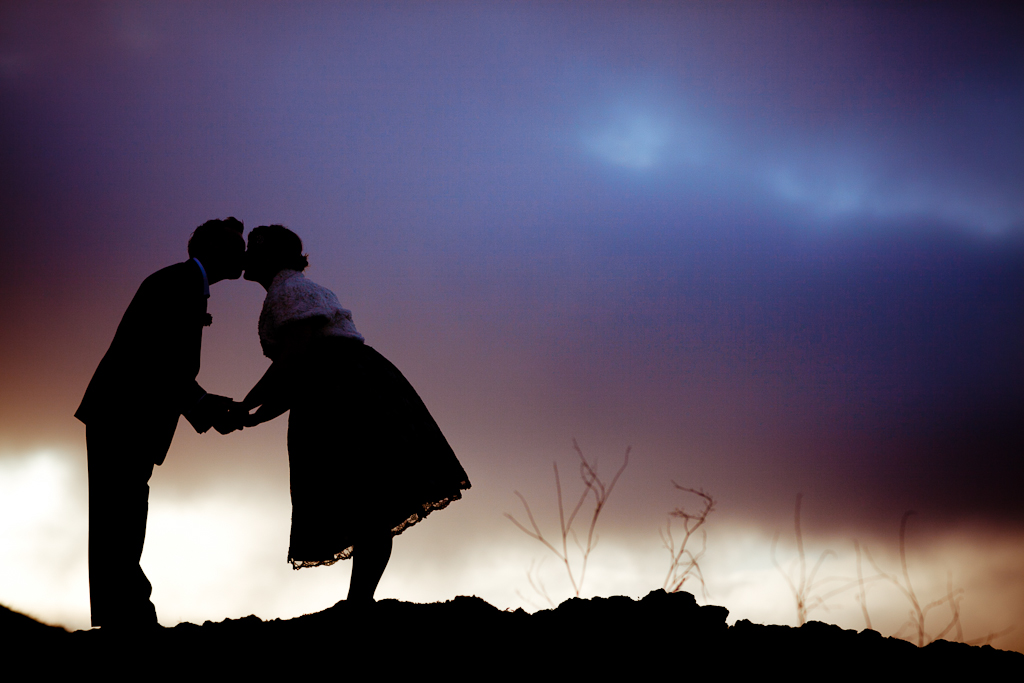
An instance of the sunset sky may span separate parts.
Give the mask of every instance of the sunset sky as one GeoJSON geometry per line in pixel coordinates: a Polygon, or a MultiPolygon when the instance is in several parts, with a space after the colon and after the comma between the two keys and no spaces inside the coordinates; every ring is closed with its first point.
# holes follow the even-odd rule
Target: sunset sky
{"type": "MultiPolygon", "coordinates": [[[[897,535],[905,511],[910,578],[923,603],[958,589],[965,640],[1017,627],[992,644],[1024,651],[1024,120],[1024,14],[1006,4],[912,3],[82,3],[0,3],[0,295],[0,604],[73,628],[88,627],[85,429],[72,415],[136,288],[149,273],[185,259],[188,234],[205,219],[237,216],[248,227],[281,222],[302,236],[311,264],[306,276],[335,291],[367,341],[404,371],[435,417],[474,483],[464,499],[400,536],[377,597],[430,602],[474,593],[500,607],[546,607],[526,577],[531,569],[557,603],[571,594],[557,559],[503,517],[524,514],[514,491],[524,494],[547,533],[558,534],[552,463],[557,462],[567,496],[579,492],[573,438],[609,478],[631,446],[631,460],[601,517],[582,595],[642,595],[662,585],[669,558],[658,532],[671,508],[695,504],[671,485],[703,488],[718,502],[707,525],[706,600],[760,623],[795,623],[794,600],[769,551],[778,531],[778,562],[794,572],[793,504],[800,493],[808,562],[833,549],[820,576],[855,573],[854,538],[889,572],[898,572],[897,535]]],[[[289,515],[286,417],[243,433],[198,435],[182,420],[166,462],[153,476],[145,566],[161,622],[290,617],[332,605],[347,591],[348,564],[294,572],[286,562],[289,515]]],[[[241,398],[266,369],[255,329],[264,291],[253,282],[214,284],[199,381],[209,391],[241,398]]],[[[866,592],[874,628],[890,636],[905,621],[909,603],[880,580],[866,592]]],[[[864,629],[861,607],[848,591],[811,617],[864,629]]],[[[934,636],[949,618],[941,606],[927,622],[934,636]]]]}

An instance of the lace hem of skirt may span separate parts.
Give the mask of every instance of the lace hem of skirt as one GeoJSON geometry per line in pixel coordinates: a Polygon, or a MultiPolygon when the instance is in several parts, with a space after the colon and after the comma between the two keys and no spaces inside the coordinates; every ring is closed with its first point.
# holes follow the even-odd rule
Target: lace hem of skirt
{"type": "MultiPolygon", "coordinates": [[[[462,491],[470,488],[469,481],[460,482],[460,490],[451,495],[439,501],[423,504],[421,512],[414,513],[401,523],[392,528],[392,537],[400,534],[406,529],[416,524],[425,518],[433,511],[443,509],[452,502],[462,498],[462,491]]],[[[295,570],[303,568],[321,566],[329,566],[341,560],[351,559],[353,552],[353,545],[335,554],[332,558],[320,560],[296,560],[289,556],[288,560],[295,570]]]]}

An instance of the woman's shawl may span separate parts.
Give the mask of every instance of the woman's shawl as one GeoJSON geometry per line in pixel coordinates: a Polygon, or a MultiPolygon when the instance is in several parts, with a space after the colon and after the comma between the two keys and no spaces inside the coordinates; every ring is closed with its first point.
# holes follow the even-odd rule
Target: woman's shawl
{"type": "Polygon", "coordinates": [[[323,318],[324,324],[318,335],[328,337],[337,336],[363,339],[356,329],[350,311],[343,308],[333,292],[305,278],[301,272],[286,269],[279,272],[271,282],[259,319],[259,336],[264,355],[274,360],[282,347],[290,323],[315,318],[323,318]]]}

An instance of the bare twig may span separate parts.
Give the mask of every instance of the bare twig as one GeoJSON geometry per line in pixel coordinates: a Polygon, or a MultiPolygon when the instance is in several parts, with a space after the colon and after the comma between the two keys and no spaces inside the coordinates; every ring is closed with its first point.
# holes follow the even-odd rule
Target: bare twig
{"type": "MultiPolygon", "coordinates": [[[[804,625],[810,612],[820,606],[827,610],[826,600],[853,587],[859,587],[857,599],[860,603],[867,629],[872,627],[867,604],[866,585],[881,579],[892,584],[910,603],[909,619],[893,634],[922,646],[954,633],[957,641],[964,642],[960,606],[965,590],[954,588],[952,573],[948,574],[946,594],[942,597],[922,605],[911,581],[907,556],[907,523],[913,512],[908,511],[901,518],[899,534],[900,572],[891,574],[883,571],[875,561],[867,547],[854,540],[857,576],[855,580],[833,577],[816,580],[817,574],[827,556],[836,557],[830,549],[823,552],[809,574],[807,573],[800,521],[801,496],[797,495],[794,523],[799,563],[799,581],[791,578],[792,570],[786,572],[777,561],[775,555],[779,534],[775,534],[771,548],[772,561],[787,583],[796,601],[798,623],[804,625]],[[944,605],[949,606],[950,618],[933,638],[926,629],[926,622],[934,609],[944,605]],[[865,577],[862,567],[862,555],[867,558],[876,573],[865,577]],[[836,587],[821,594],[816,591],[827,582],[839,582],[836,587]]],[[[972,645],[989,643],[994,639],[1013,630],[1012,626],[1002,631],[990,633],[983,638],[965,642],[972,645]]]]}
{"type": "Polygon", "coordinates": [[[865,583],[862,570],[861,553],[861,549],[858,541],[855,539],[853,540],[856,555],[857,579],[857,584],[859,588],[858,600],[860,604],[865,621],[866,629],[872,629],[870,617],[867,606],[865,583]]]}
{"type": "Polygon", "coordinates": [[[1012,626],[997,632],[991,632],[985,636],[980,638],[966,641],[963,641],[968,645],[974,646],[977,645],[988,645],[996,638],[1008,634],[1016,629],[1012,626]]]}
{"type": "Polygon", "coordinates": [[[910,603],[909,619],[900,628],[895,635],[902,638],[907,634],[913,634],[912,639],[918,646],[922,646],[945,635],[955,628],[958,635],[958,639],[962,641],[962,627],[960,623],[960,602],[964,593],[963,589],[954,590],[951,573],[948,579],[948,588],[946,596],[931,602],[922,607],[911,582],[906,555],[906,528],[909,517],[915,513],[908,511],[901,517],[899,536],[899,549],[902,578],[882,571],[865,547],[865,554],[881,578],[885,579],[897,588],[910,603]],[[926,620],[930,610],[945,604],[949,605],[951,613],[950,620],[937,636],[931,637],[926,630],[926,620]]]}
{"type": "MultiPolygon", "coordinates": [[[[575,596],[578,597],[582,589],[590,555],[597,543],[596,527],[600,515],[616,483],[628,464],[631,448],[627,448],[622,465],[609,483],[605,484],[598,475],[596,461],[593,465],[586,459],[574,438],[573,447],[580,460],[579,469],[584,488],[574,507],[566,519],[561,485],[557,464],[553,464],[561,538],[560,548],[546,538],[538,525],[524,496],[516,490],[515,494],[522,502],[530,524],[529,529],[509,513],[504,514],[516,527],[548,548],[563,563],[575,596]],[[573,527],[578,515],[592,493],[594,507],[586,537],[586,544],[581,543],[573,527]],[[580,558],[575,569],[569,550],[569,536],[579,552],[580,558]]],[[[539,591],[529,571],[528,578],[534,590],[553,605],[541,583],[539,591]]]]}
{"type": "Polygon", "coordinates": [[[701,586],[702,595],[707,598],[706,586],[699,563],[706,550],[706,530],[701,528],[714,508],[715,502],[710,495],[706,494],[703,490],[684,487],[672,482],[677,490],[698,496],[701,500],[701,508],[696,512],[688,512],[685,508],[679,507],[671,511],[664,531],[660,532],[665,548],[669,551],[671,559],[669,569],[663,584],[664,591],[671,593],[678,592],[689,578],[694,577],[698,580],[701,586]],[[672,517],[683,520],[683,536],[677,547],[672,531],[672,517]],[[702,543],[701,549],[695,553],[687,548],[690,538],[698,529],[701,531],[702,543]]]}
{"type": "Polygon", "coordinates": [[[864,578],[852,579],[833,576],[817,579],[818,574],[827,558],[839,559],[833,550],[824,550],[808,574],[807,569],[800,522],[800,511],[802,494],[798,494],[795,508],[794,525],[798,556],[797,561],[799,568],[799,580],[795,581],[790,577],[791,572],[783,569],[776,559],[776,548],[779,537],[778,531],[774,536],[771,547],[771,558],[774,565],[783,577],[792,592],[796,605],[798,626],[802,626],[806,622],[810,612],[820,607],[828,611],[828,599],[844,592],[857,585],[863,586],[864,578]],[[839,582],[838,586],[820,595],[817,591],[831,582],[839,582]]]}
{"type": "MultiPolygon", "coordinates": [[[[548,606],[552,608],[556,607],[541,579],[539,573],[539,566],[544,563],[542,559],[539,563],[532,559],[530,565],[526,572],[528,581],[532,589],[547,602],[548,606]],[[535,579],[535,565],[537,565],[536,580],[535,579]]],[[[518,589],[516,593],[526,602],[530,604],[534,607],[538,607],[535,603],[524,596],[518,589]]]]}

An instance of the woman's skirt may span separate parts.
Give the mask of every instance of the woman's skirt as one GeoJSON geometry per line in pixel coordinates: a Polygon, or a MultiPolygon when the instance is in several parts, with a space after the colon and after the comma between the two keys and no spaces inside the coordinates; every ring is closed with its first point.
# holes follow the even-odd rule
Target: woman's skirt
{"type": "Polygon", "coordinates": [[[288,429],[292,515],[289,560],[295,568],[330,564],[353,555],[358,538],[367,533],[377,535],[388,529],[394,536],[460,497],[471,485],[462,466],[417,393],[397,368],[374,349],[355,339],[335,337],[315,341],[295,380],[288,429]]]}

